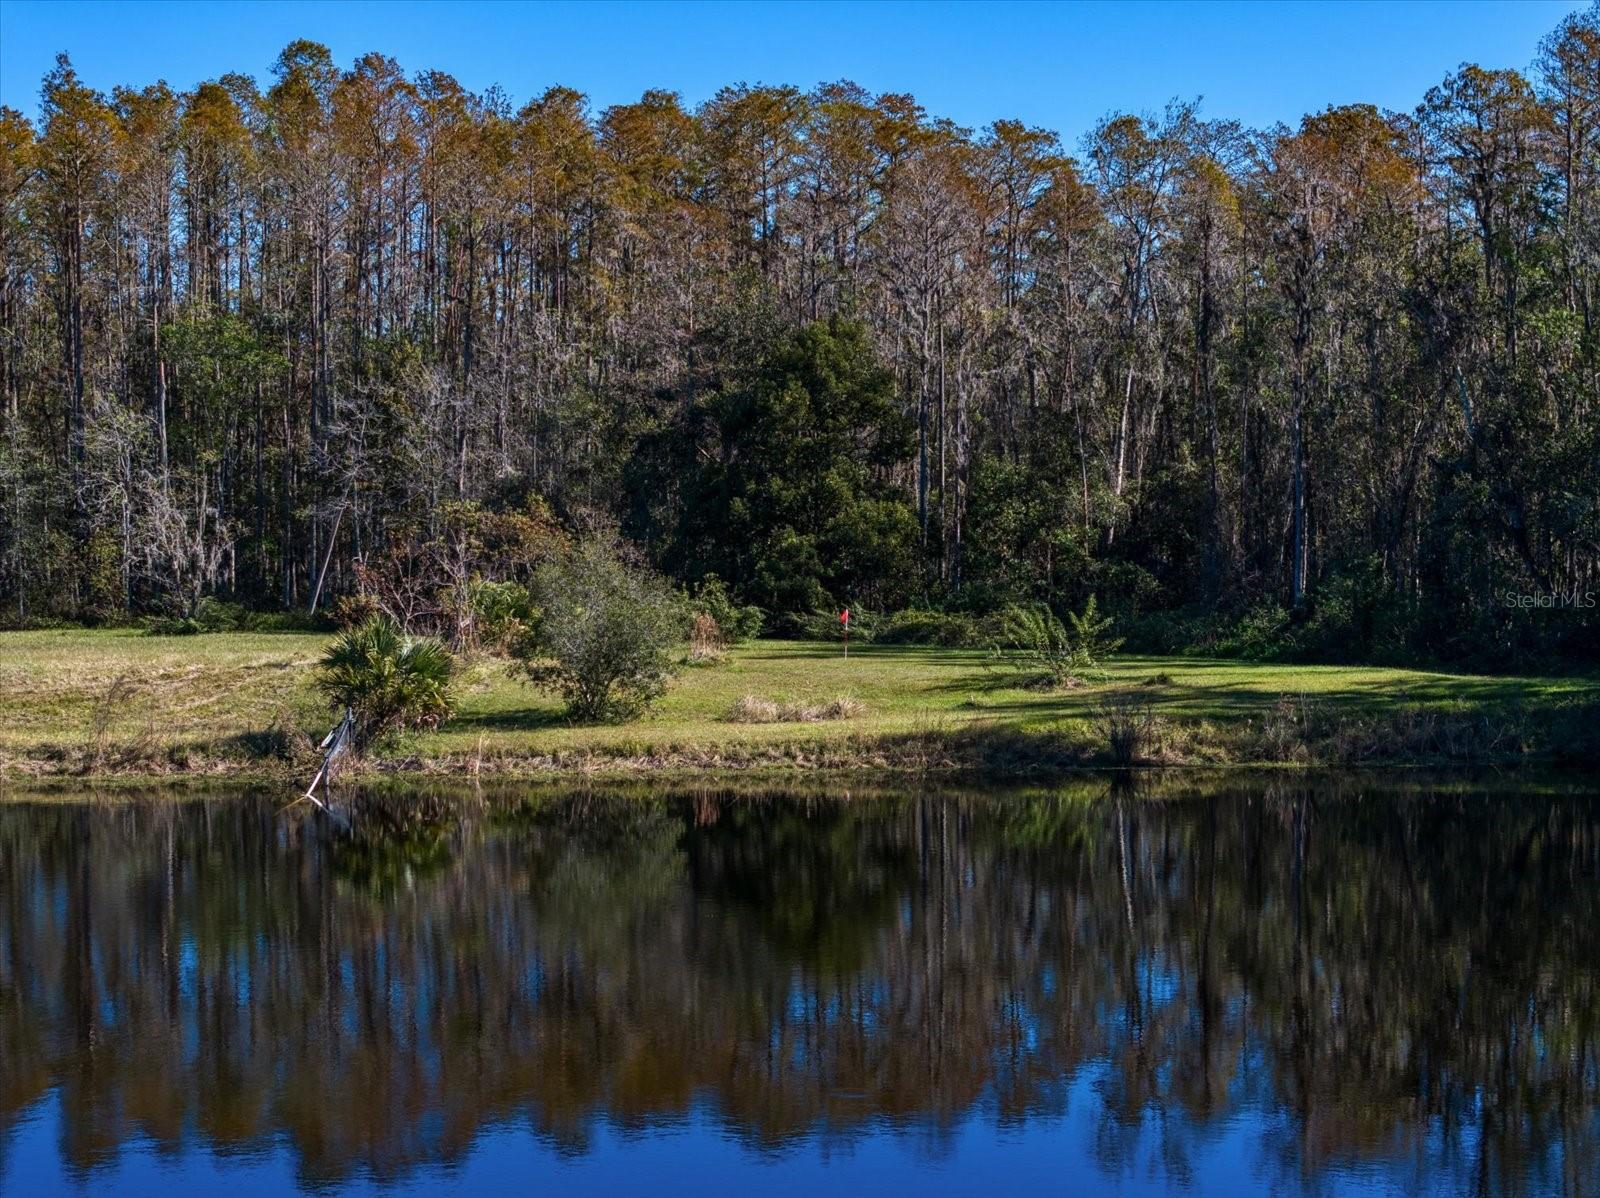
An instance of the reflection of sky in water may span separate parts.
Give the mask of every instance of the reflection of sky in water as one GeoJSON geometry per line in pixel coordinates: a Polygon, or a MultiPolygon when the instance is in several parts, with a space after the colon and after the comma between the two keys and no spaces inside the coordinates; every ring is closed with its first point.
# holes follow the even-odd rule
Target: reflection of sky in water
{"type": "MultiPolygon", "coordinates": [[[[976,1109],[947,1129],[881,1118],[859,1133],[817,1131],[775,1150],[752,1146],[703,1105],[682,1118],[651,1119],[643,1129],[597,1121],[585,1152],[572,1154],[512,1119],[484,1128],[464,1160],[444,1165],[421,1165],[396,1182],[359,1175],[321,1190],[343,1196],[431,1194],[757,1194],[765,1198],[821,1194],[983,1195],[1000,1193],[1159,1195],[1315,1192],[1320,1195],[1452,1195],[1455,1181],[1433,1176],[1402,1151],[1381,1162],[1337,1162],[1306,1186],[1279,1152],[1295,1133],[1274,1111],[1246,1110],[1204,1128],[1151,1115],[1119,1138],[1120,1159],[1108,1162],[1095,1091],[1104,1079],[1092,1068],[1076,1078],[1065,1098],[1065,1114],[999,1123],[992,1110],[976,1109]]],[[[84,1175],[64,1171],[56,1150],[61,1132],[59,1103],[53,1097],[35,1105],[11,1132],[0,1187],[4,1197],[75,1191],[133,1196],[190,1193],[242,1198],[292,1192],[296,1184],[294,1155],[281,1144],[221,1153],[191,1143],[175,1155],[157,1151],[148,1141],[131,1140],[113,1163],[84,1175]]],[[[439,1139],[441,1116],[423,1117],[416,1131],[421,1148],[439,1139]]]]}
{"type": "Polygon", "coordinates": [[[1445,812],[1414,796],[1403,812],[1383,800],[1100,804],[1057,811],[1070,834],[1013,838],[1004,800],[960,806],[909,800],[796,809],[773,802],[704,828],[670,804],[585,807],[587,824],[554,811],[521,823],[456,825],[447,856],[400,896],[387,885],[382,842],[340,874],[341,844],[317,838],[262,849],[263,818],[246,803],[37,813],[0,803],[0,1198],[64,1193],[251,1196],[313,1184],[330,1193],[865,1193],[1448,1194],[1485,1177],[1487,1193],[1600,1195],[1600,1050],[1584,1030],[1600,962],[1600,810],[1591,802],[1471,798],[1445,812]],[[8,1080],[7,1052],[27,1057],[8,1080]],[[1535,854],[1539,871],[1509,868],[1535,854]]]}

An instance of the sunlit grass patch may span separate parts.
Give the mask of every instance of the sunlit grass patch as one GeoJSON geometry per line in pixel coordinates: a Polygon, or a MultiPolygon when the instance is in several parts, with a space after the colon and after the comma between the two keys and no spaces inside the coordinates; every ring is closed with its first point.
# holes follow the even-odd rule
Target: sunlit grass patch
{"type": "MultiPolygon", "coordinates": [[[[900,768],[961,758],[1006,766],[1033,756],[1048,762],[1116,760],[1106,709],[1113,696],[1133,696],[1141,727],[1138,744],[1120,741],[1129,759],[1162,762],[1488,759],[1562,750],[1584,754],[1584,704],[1600,702],[1600,688],[1593,679],[1494,677],[1368,667],[1307,667],[1176,657],[1119,656],[1107,662],[1104,678],[1076,688],[1035,691],[992,669],[982,650],[913,646],[853,646],[847,659],[837,644],[759,641],[732,647],[720,661],[680,672],[658,705],[640,719],[622,724],[574,724],[556,699],[524,684],[505,661],[488,656],[470,663],[459,678],[457,716],[438,730],[409,733],[373,764],[457,771],[597,767],[619,760],[697,768],[703,763],[845,764],[867,760],[900,768]]],[[[321,739],[336,717],[312,686],[314,666],[330,638],[307,633],[229,633],[158,639],[129,630],[0,633],[0,769],[30,773],[298,768],[296,755],[321,739]]]]}

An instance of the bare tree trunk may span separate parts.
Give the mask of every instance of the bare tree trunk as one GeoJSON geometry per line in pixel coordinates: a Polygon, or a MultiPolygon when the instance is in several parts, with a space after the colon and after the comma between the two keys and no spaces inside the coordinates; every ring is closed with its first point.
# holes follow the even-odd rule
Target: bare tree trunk
{"type": "Polygon", "coordinates": [[[315,614],[336,543],[340,525],[348,505],[347,501],[341,504],[328,539],[327,549],[322,559],[308,607],[308,614],[315,614]]]}

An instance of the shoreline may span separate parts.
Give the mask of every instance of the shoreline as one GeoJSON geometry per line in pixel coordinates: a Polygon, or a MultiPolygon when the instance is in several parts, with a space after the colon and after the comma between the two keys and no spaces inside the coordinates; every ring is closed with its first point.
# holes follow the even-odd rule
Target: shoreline
{"type": "MultiPolygon", "coordinates": [[[[1534,794],[1577,796],[1598,794],[1591,768],[1527,761],[1515,763],[1396,763],[1341,767],[1284,763],[1121,767],[1087,766],[1008,775],[958,768],[918,772],[867,768],[757,768],[690,771],[491,774],[476,775],[404,772],[356,772],[337,778],[328,801],[335,807],[372,801],[406,804],[423,799],[495,804],[545,801],[590,794],[640,801],[685,796],[731,800],[862,800],[919,796],[983,797],[1001,801],[1049,796],[1081,802],[1121,798],[1161,801],[1211,797],[1221,791],[1271,793],[1283,788],[1326,787],[1351,795],[1402,787],[1515,799],[1534,794]]],[[[269,800],[285,811],[316,811],[301,795],[305,779],[285,773],[0,777],[0,807],[20,803],[175,803],[239,799],[269,800]]]]}
{"type": "MultiPolygon", "coordinates": [[[[865,646],[846,661],[829,644],[756,640],[736,647],[714,665],[686,667],[647,716],[627,724],[570,724],[556,701],[528,687],[499,658],[474,659],[461,672],[457,716],[438,730],[406,733],[361,761],[343,759],[338,773],[347,779],[466,779],[704,778],[724,774],[966,775],[1026,779],[1124,767],[1152,769],[1551,766],[1600,763],[1600,680],[1584,677],[1493,676],[1369,666],[1296,666],[1184,657],[1118,656],[1093,685],[1049,691],[1014,684],[977,651],[911,646],[865,646]],[[750,721],[738,717],[750,702],[813,711],[848,697],[848,717],[750,721]]],[[[0,635],[0,787],[83,784],[109,778],[307,785],[321,762],[315,749],[333,718],[313,682],[327,636],[283,633],[164,638],[114,630],[0,635]]]]}
{"type": "MultiPolygon", "coordinates": [[[[1204,740],[1180,726],[1194,755],[1164,751],[1123,761],[1091,746],[1004,729],[992,736],[965,728],[945,737],[893,736],[786,742],[767,746],[728,744],[642,753],[581,748],[532,753],[496,749],[478,754],[405,752],[344,761],[336,769],[337,782],[358,785],[404,782],[488,783],[590,781],[713,782],[727,778],[792,780],[835,777],[893,779],[991,780],[1018,783],[1116,773],[1183,776],[1223,773],[1293,774],[1325,770],[1399,772],[1482,770],[1538,771],[1592,769],[1596,759],[1552,750],[1448,753],[1257,756],[1229,756],[1226,739],[1204,740]]],[[[181,763],[130,760],[120,764],[0,760],[0,794],[18,788],[92,786],[305,785],[320,764],[316,758],[249,759],[188,753],[181,763]]]]}

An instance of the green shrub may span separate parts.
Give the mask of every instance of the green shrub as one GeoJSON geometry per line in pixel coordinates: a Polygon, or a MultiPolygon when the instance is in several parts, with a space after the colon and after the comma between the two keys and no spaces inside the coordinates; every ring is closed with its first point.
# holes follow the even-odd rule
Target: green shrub
{"type": "Polygon", "coordinates": [[[183,636],[237,630],[246,614],[242,605],[226,603],[210,597],[201,598],[192,613],[155,617],[146,626],[146,634],[157,636],[183,636]]]}
{"type": "Polygon", "coordinates": [[[358,745],[371,744],[405,727],[435,727],[453,715],[455,704],[452,687],[456,663],[442,643],[432,639],[407,637],[392,620],[379,616],[338,636],[323,656],[315,683],[335,708],[350,708],[354,713],[358,745]]]}
{"type": "Polygon", "coordinates": [[[332,622],[320,614],[313,615],[301,610],[250,612],[244,625],[249,631],[270,633],[287,632],[327,632],[333,627],[332,622]]]}
{"type": "Polygon", "coordinates": [[[1119,625],[1125,636],[1125,647],[1134,652],[1156,655],[1205,654],[1217,652],[1217,645],[1231,627],[1227,618],[1203,605],[1195,604],[1176,609],[1143,613],[1119,625]]]}
{"type": "Polygon", "coordinates": [[[1415,659],[1411,646],[1417,638],[1415,613],[1405,598],[1384,581],[1378,562],[1366,562],[1328,579],[1314,591],[1309,616],[1295,634],[1293,649],[1298,660],[1326,662],[1363,662],[1373,664],[1402,664],[1415,659]]]}
{"type": "Polygon", "coordinates": [[[873,633],[874,644],[934,645],[948,647],[973,647],[985,643],[985,629],[982,623],[970,614],[946,612],[923,609],[907,609],[887,616],[879,621],[873,633]]]}
{"type": "MultiPolygon", "coordinates": [[[[844,634],[844,626],[840,619],[842,607],[831,610],[815,610],[799,620],[796,630],[802,639],[835,642],[842,642],[844,634]]],[[[850,606],[849,639],[853,642],[863,644],[874,642],[877,618],[868,610],[850,606]]]]}
{"type": "Polygon", "coordinates": [[[224,601],[209,596],[200,598],[192,614],[155,617],[146,622],[145,630],[148,635],[175,636],[244,631],[292,631],[317,630],[326,627],[318,620],[299,612],[262,613],[253,611],[240,603],[224,601]]]}
{"type": "Polygon", "coordinates": [[[1266,660],[1291,654],[1294,646],[1289,614],[1280,606],[1270,604],[1249,610],[1220,641],[1217,646],[1218,654],[1250,660],[1266,660]]]}
{"type": "Polygon", "coordinates": [[[729,593],[725,583],[714,574],[708,574],[694,591],[692,602],[693,613],[711,618],[727,643],[737,643],[758,636],[764,626],[764,614],[758,606],[737,604],[729,593]]]}
{"type": "Polygon", "coordinates": [[[1072,685],[1089,678],[1103,676],[1100,663],[1121,646],[1121,639],[1110,636],[1111,619],[1100,615],[1095,597],[1091,595],[1082,613],[1070,613],[1064,623],[1044,604],[1011,607],[1001,614],[994,654],[997,664],[1027,677],[1028,682],[1058,687],[1072,685]]]}
{"type": "Polygon", "coordinates": [[[1117,651],[1123,644],[1122,638],[1110,635],[1114,620],[1099,613],[1096,596],[1091,593],[1081,613],[1069,612],[1067,620],[1070,630],[1070,641],[1085,670],[1095,670],[1108,657],[1117,651]]]}
{"type": "Polygon", "coordinates": [[[184,636],[195,635],[206,631],[195,618],[184,616],[164,616],[152,618],[145,626],[145,635],[154,636],[184,636]]]}
{"type": "Polygon", "coordinates": [[[526,637],[537,622],[537,607],[528,588],[518,583],[478,580],[471,585],[471,599],[477,640],[483,648],[505,653],[526,637]]]}
{"type": "Polygon", "coordinates": [[[534,596],[542,611],[536,630],[515,646],[524,674],[533,685],[563,696],[571,715],[580,720],[626,719],[636,715],[662,694],[674,668],[672,650],[687,632],[687,609],[678,596],[659,575],[623,564],[607,545],[594,541],[541,568],[535,576],[534,596]]]}
{"type": "MultiPolygon", "coordinates": [[[[1262,661],[1387,664],[1400,665],[1417,661],[1416,646],[1421,640],[1417,608],[1384,580],[1376,561],[1355,565],[1320,582],[1301,611],[1292,613],[1273,603],[1251,609],[1213,637],[1213,649],[1219,655],[1262,661]]],[[[1200,645],[1199,638],[1190,638],[1192,648],[1200,645]]]]}

